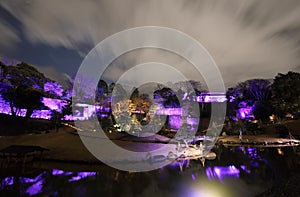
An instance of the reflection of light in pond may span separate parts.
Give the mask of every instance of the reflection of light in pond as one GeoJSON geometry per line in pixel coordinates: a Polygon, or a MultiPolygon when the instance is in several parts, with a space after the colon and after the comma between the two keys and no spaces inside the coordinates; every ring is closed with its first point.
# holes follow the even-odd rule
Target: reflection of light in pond
{"type": "Polygon", "coordinates": [[[11,186],[15,184],[14,179],[17,178],[20,182],[24,184],[24,187],[26,184],[26,187],[24,191],[26,191],[26,195],[34,195],[38,194],[42,191],[44,182],[49,175],[56,176],[60,176],[69,178],[68,181],[71,182],[78,181],[88,177],[95,176],[97,172],[69,172],[57,169],[53,169],[50,173],[44,172],[40,173],[39,175],[34,178],[22,177],[15,177],[13,176],[4,178],[0,183],[0,190],[5,190],[6,186],[11,186]]]}
{"type": "Polygon", "coordinates": [[[252,158],[260,158],[257,152],[258,152],[257,148],[251,147],[245,147],[241,146],[236,149],[239,150],[243,152],[245,153],[243,154],[247,154],[252,158]]]}
{"type": "Polygon", "coordinates": [[[72,172],[69,172],[57,169],[53,169],[52,171],[52,175],[54,176],[58,175],[62,175],[67,176],[73,174],[72,172]]]}
{"type": "Polygon", "coordinates": [[[32,183],[36,182],[42,178],[42,175],[45,173],[42,173],[40,174],[34,178],[30,178],[22,177],[18,178],[20,179],[20,181],[27,183],[32,183]]]}
{"type": "Polygon", "coordinates": [[[65,172],[63,170],[53,169],[52,172],[53,177],[54,176],[63,174],[65,172]]]}
{"type": "Polygon", "coordinates": [[[27,188],[26,193],[30,195],[35,195],[41,192],[43,187],[42,188],[43,184],[43,181],[45,180],[41,180],[39,181],[27,188]]]}
{"type": "Polygon", "coordinates": [[[220,180],[221,180],[226,177],[234,177],[238,178],[239,176],[240,171],[233,165],[229,165],[231,166],[221,167],[217,166],[213,167],[208,167],[206,170],[206,174],[209,180],[212,180],[216,178],[220,180]]]}
{"type": "MultiPolygon", "coordinates": [[[[76,176],[73,176],[68,180],[69,182],[78,181],[85,178],[92,176],[95,176],[96,174],[96,172],[80,172],[76,173],[76,176]]],[[[74,173],[72,172],[68,172],[61,170],[57,169],[53,169],[52,171],[52,175],[54,176],[59,175],[67,176],[74,175],[74,173]]]]}
{"type": "Polygon", "coordinates": [[[192,179],[193,180],[197,179],[196,178],[194,174],[191,175],[192,179]]]}
{"type": "Polygon", "coordinates": [[[251,171],[247,169],[248,168],[244,165],[241,165],[240,168],[244,171],[248,173],[252,172],[251,171]]]}
{"type": "Polygon", "coordinates": [[[78,171],[77,176],[73,176],[73,177],[69,179],[69,182],[78,181],[85,178],[93,176],[97,175],[96,174],[96,172],[79,172],[78,171]]]}
{"type": "Polygon", "coordinates": [[[14,184],[14,177],[6,177],[2,182],[1,186],[2,185],[4,185],[9,186],[14,184]]]}

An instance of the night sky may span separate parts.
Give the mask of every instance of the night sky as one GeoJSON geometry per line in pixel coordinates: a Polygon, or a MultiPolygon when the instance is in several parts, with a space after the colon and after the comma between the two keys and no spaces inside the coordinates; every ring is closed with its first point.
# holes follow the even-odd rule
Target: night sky
{"type": "MultiPolygon", "coordinates": [[[[133,27],[150,25],[170,27],[182,31],[198,40],[210,53],[219,67],[226,86],[231,86],[238,82],[253,78],[272,78],[279,72],[285,73],[289,71],[300,71],[300,0],[294,0],[210,0],[191,0],[187,1],[159,0],[150,1],[130,0],[53,0],[49,1],[35,0],[0,0],[0,56],[20,60],[33,64],[48,76],[56,80],[61,80],[67,76],[74,76],[84,57],[95,45],[108,36],[119,31],[133,27]]],[[[104,76],[109,80],[115,80],[116,76],[128,69],[124,64],[133,64],[147,60],[146,56],[151,56],[161,60],[161,56],[156,53],[151,51],[146,53],[137,51],[135,55],[131,54],[116,62],[122,67],[115,66],[104,76]]],[[[172,61],[164,61],[170,63],[174,62],[176,58],[172,61]]],[[[186,63],[178,65],[184,67],[186,63]]],[[[171,54],[167,59],[173,58],[171,54]]]]}

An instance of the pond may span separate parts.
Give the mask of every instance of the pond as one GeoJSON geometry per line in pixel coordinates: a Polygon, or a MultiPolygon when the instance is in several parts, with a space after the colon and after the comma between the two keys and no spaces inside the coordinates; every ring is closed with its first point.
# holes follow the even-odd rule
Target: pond
{"type": "Polygon", "coordinates": [[[296,153],[299,152],[299,147],[264,148],[246,147],[232,147],[216,146],[213,150],[217,155],[216,160],[206,161],[204,167],[199,160],[195,160],[175,162],[168,166],[163,167],[157,170],[146,172],[130,172],[120,171],[104,165],[97,166],[91,165],[78,165],[62,163],[50,163],[42,162],[39,168],[29,170],[25,173],[10,172],[7,170],[2,171],[0,175],[0,196],[106,196],[120,196],[124,197],[135,196],[155,197],[164,196],[170,196],[174,197],[178,196],[201,197],[223,196],[227,197],[242,196],[255,196],[265,191],[269,188],[279,186],[283,181],[287,180],[291,174],[299,173],[300,159],[296,153]]]}

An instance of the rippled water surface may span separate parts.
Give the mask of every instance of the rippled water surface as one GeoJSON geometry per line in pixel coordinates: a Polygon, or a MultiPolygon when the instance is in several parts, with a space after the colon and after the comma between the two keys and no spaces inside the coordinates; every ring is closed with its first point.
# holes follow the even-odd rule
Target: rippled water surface
{"type": "Polygon", "coordinates": [[[11,170],[2,169],[0,176],[0,196],[106,196],[153,196],[157,197],[162,196],[178,196],[201,197],[224,196],[228,197],[239,196],[254,196],[287,180],[290,175],[295,173],[299,173],[300,160],[298,155],[299,149],[294,147],[270,148],[238,147],[218,147],[213,150],[218,156],[214,161],[206,161],[204,167],[199,160],[181,161],[154,171],[138,173],[120,171],[103,165],[99,166],[80,165],[56,163],[51,164],[42,162],[40,168],[36,169],[28,169],[23,173],[18,172],[18,170],[11,170]]]}

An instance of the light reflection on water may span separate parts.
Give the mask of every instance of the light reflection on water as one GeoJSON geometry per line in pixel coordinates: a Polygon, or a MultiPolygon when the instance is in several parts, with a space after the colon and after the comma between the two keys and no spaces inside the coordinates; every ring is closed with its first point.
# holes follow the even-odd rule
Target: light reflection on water
{"type": "Polygon", "coordinates": [[[103,170],[92,172],[77,172],[52,168],[54,169],[46,169],[36,174],[27,175],[23,174],[1,177],[0,180],[0,196],[18,195],[23,196],[95,196],[95,194],[102,196],[154,196],[197,196],[253,196],[281,182],[294,169],[299,167],[299,159],[291,147],[282,148],[279,152],[277,148],[267,148],[263,149],[248,147],[221,147],[213,149],[217,154],[217,159],[213,161],[206,161],[204,168],[199,160],[183,161],[178,162],[154,171],[141,173],[132,173],[120,171],[107,167],[103,170]]]}

